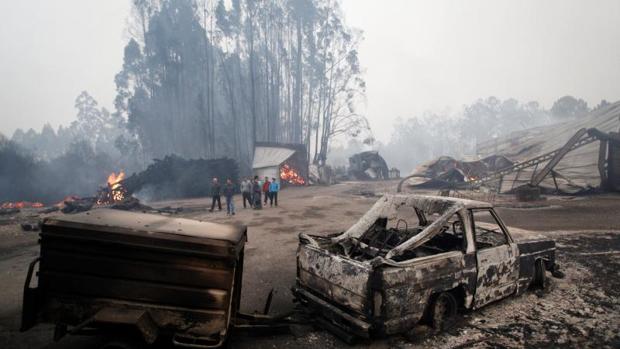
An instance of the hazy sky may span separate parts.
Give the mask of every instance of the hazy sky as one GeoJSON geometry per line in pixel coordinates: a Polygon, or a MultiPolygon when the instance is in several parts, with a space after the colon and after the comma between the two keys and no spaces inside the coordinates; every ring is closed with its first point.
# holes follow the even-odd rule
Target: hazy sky
{"type": "MultiPolygon", "coordinates": [[[[538,0],[486,1],[342,0],[348,23],[363,30],[365,38],[360,49],[361,62],[366,70],[367,95],[366,111],[378,139],[388,140],[394,118],[416,116],[425,111],[449,108],[456,110],[478,98],[493,95],[503,98],[513,97],[523,101],[537,100],[547,107],[560,96],[570,94],[583,98],[592,106],[604,98],[612,102],[620,98],[620,0],[538,0]]],[[[113,79],[122,65],[122,52],[126,39],[126,23],[130,0],[37,0],[19,1],[1,0],[0,9],[0,131],[10,136],[16,127],[38,129],[49,120],[54,127],[71,122],[75,118],[74,99],[83,90],[87,90],[103,105],[111,109],[115,93],[113,79]]]]}

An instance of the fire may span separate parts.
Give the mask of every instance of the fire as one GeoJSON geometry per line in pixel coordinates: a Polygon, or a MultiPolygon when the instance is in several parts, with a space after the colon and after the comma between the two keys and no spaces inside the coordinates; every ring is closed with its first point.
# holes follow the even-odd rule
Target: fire
{"type": "Polygon", "coordinates": [[[125,173],[121,170],[117,175],[114,171],[109,175],[107,180],[106,187],[102,188],[99,193],[98,197],[97,204],[111,204],[115,202],[123,201],[126,195],[126,191],[121,182],[125,179],[125,173]]]}
{"type": "Polygon", "coordinates": [[[304,185],[305,181],[303,177],[295,170],[285,163],[281,168],[280,171],[280,178],[292,184],[300,185],[304,185]]]}
{"type": "Polygon", "coordinates": [[[0,208],[5,209],[15,209],[34,208],[40,208],[44,207],[44,203],[36,202],[21,201],[19,202],[7,202],[0,204],[0,208]]]}

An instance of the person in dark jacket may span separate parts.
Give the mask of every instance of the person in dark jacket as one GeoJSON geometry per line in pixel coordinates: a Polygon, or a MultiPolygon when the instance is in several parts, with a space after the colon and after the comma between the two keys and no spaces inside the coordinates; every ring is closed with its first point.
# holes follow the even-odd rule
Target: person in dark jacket
{"type": "Polygon", "coordinates": [[[224,194],[226,201],[227,211],[227,215],[235,215],[235,208],[233,200],[234,190],[235,189],[231,179],[227,179],[225,186],[224,184],[223,193],[224,194]]]}
{"type": "Polygon", "coordinates": [[[222,210],[221,203],[221,199],[220,195],[221,191],[221,186],[218,180],[218,178],[213,178],[211,187],[212,205],[210,211],[211,212],[213,212],[215,206],[216,200],[218,205],[218,210],[220,211],[222,210]]]}
{"type": "Polygon", "coordinates": [[[254,179],[252,188],[253,196],[253,205],[254,209],[262,209],[261,192],[261,186],[259,182],[258,176],[255,176],[254,179]]]}
{"type": "Polygon", "coordinates": [[[265,179],[263,183],[262,184],[262,192],[264,195],[264,205],[266,205],[270,195],[268,194],[270,194],[269,190],[271,182],[270,182],[268,177],[265,177],[265,179]]]}

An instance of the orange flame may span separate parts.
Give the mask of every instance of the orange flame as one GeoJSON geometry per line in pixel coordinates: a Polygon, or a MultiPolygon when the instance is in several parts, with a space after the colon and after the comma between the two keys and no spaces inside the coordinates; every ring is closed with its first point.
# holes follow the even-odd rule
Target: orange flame
{"type": "Polygon", "coordinates": [[[105,195],[99,197],[96,204],[109,204],[121,201],[125,199],[126,191],[121,183],[125,178],[125,173],[121,170],[117,175],[114,171],[108,176],[107,183],[107,190],[105,191],[105,195]]]}
{"type": "Polygon", "coordinates": [[[18,202],[5,202],[0,205],[0,208],[5,209],[15,209],[34,208],[40,208],[44,207],[44,204],[39,202],[33,202],[22,201],[18,202]]]}
{"type": "Polygon", "coordinates": [[[303,177],[295,170],[285,163],[281,168],[280,171],[280,178],[292,184],[300,185],[304,185],[305,181],[303,177]]]}

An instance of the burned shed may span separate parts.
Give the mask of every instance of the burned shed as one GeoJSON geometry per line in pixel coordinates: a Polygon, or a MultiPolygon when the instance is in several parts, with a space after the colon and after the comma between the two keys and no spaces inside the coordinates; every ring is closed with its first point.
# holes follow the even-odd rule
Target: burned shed
{"type": "Polygon", "coordinates": [[[354,155],[349,158],[349,175],[352,179],[361,180],[378,180],[390,178],[389,169],[385,160],[381,157],[377,151],[368,151],[360,153],[354,155]]]}
{"type": "Polygon", "coordinates": [[[308,174],[309,169],[307,153],[305,145],[301,144],[265,143],[257,143],[255,148],[252,168],[254,174],[260,178],[268,177],[271,178],[279,178],[283,184],[302,185],[307,184],[308,174]]]}

